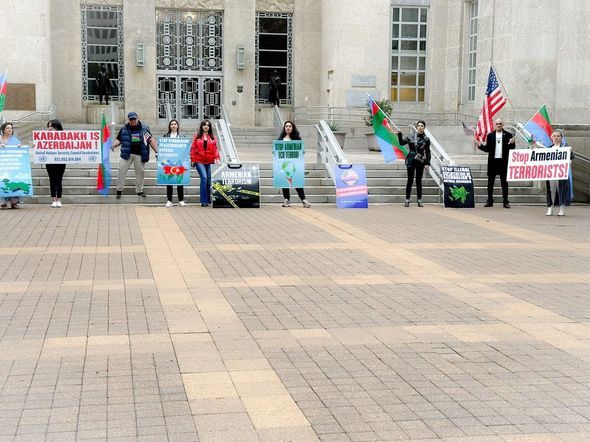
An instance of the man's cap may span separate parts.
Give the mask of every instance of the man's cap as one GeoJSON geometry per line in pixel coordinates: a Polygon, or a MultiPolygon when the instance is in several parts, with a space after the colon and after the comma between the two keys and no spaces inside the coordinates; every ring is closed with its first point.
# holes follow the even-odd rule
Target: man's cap
{"type": "Polygon", "coordinates": [[[138,116],[136,112],[129,112],[128,115],[128,119],[138,119],[138,116]]]}

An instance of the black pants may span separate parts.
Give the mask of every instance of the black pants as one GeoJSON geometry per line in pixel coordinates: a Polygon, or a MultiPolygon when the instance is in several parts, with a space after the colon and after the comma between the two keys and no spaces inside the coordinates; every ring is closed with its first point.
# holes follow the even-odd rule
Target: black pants
{"type": "Polygon", "coordinates": [[[62,198],[62,186],[63,176],[65,172],[66,166],[65,164],[46,164],[46,168],[48,173],[50,184],[50,190],[52,198],[62,198]]]}
{"type": "MultiPolygon", "coordinates": [[[[180,186],[175,186],[177,187],[178,197],[179,202],[184,200],[184,190],[183,186],[179,185],[180,186]]],[[[175,187],[171,185],[167,185],[167,201],[172,201],[173,193],[173,187],[175,187]]]]}
{"type": "Polygon", "coordinates": [[[99,94],[99,104],[102,104],[103,98],[104,95],[106,105],[110,104],[109,103],[109,94],[99,94]]]}
{"type": "Polygon", "coordinates": [[[414,175],[416,179],[417,198],[420,199],[422,198],[422,180],[424,169],[424,165],[422,164],[412,168],[407,167],[407,173],[406,196],[406,200],[409,200],[411,195],[411,190],[414,180],[414,175]]]}
{"type": "Polygon", "coordinates": [[[488,177],[487,194],[488,192],[487,202],[492,203],[493,201],[493,192],[495,180],[496,176],[499,175],[501,184],[503,201],[504,203],[508,203],[508,185],[506,177],[507,173],[505,160],[499,159],[494,159],[491,167],[488,167],[488,177]]]}
{"type": "MultiPolygon", "coordinates": [[[[305,199],[305,195],[304,190],[303,188],[295,188],[296,191],[300,199],[303,200],[305,199]]],[[[283,188],[282,191],[284,199],[290,200],[290,189],[288,188],[283,188]]]]}

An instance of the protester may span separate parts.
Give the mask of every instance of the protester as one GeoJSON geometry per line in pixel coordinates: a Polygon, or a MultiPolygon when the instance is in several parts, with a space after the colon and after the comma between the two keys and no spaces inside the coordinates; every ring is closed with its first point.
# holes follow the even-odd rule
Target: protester
{"type": "MultiPolygon", "coordinates": [[[[282,132],[279,136],[278,140],[289,141],[301,140],[301,137],[297,128],[295,124],[291,121],[286,121],[283,126],[282,132]]],[[[305,193],[303,188],[295,188],[298,195],[302,202],[304,208],[308,208],[312,205],[306,200],[305,193]]],[[[282,193],[284,198],[283,207],[290,207],[290,188],[283,188],[282,193]]]]}
{"type": "Polygon", "coordinates": [[[202,207],[208,207],[211,203],[211,164],[220,162],[220,157],[217,146],[216,140],[212,132],[212,127],[209,120],[203,120],[200,124],[197,134],[194,137],[190,152],[191,166],[196,168],[200,177],[200,202],[202,207]]]}
{"type": "MultiPolygon", "coordinates": [[[[7,147],[20,146],[21,144],[20,140],[14,135],[13,130],[13,124],[10,122],[4,122],[0,127],[0,147],[7,147]]],[[[12,209],[19,209],[20,197],[7,197],[2,199],[1,206],[0,204],[1,209],[5,209],[8,207],[8,203],[10,203],[12,209]]]]}
{"type": "Polygon", "coordinates": [[[134,164],[135,176],[135,182],[136,192],[139,197],[145,198],[144,185],[145,164],[150,160],[150,146],[157,155],[157,143],[151,133],[148,125],[145,125],[139,120],[136,112],[128,112],[128,123],[120,129],[116,140],[113,144],[113,148],[121,146],[117,184],[116,198],[120,199],[125,186],[126,175],[131,164],[134,164]]]}
{"type": "Polygon", "coordinates": [[[491,132],[487,135],[485,143],[477,142],[479,149],[488,153],[488,159],[487,172],[488,176],[487,193],[487,201],[484,207],[492,207],[494,203],[493,196],[493,190],[496,175],[499,175],[502,189],[503,205],[504,208],[510,209],[508,197],[507,168],[508,170],[509,151],[515,147],[515,139],[511,133],[503,129],[503,120],[498,118],[495,122],[495,131],[491,132]]]}
{"type": "MultiPolygon", "coordinates": [[[[61,200],[62,194],[62,184],[63,178],[66,168],[66,164],[46,164],[46,167],[50,183],[50,191],[52,199],[51,208],[61,208],[62,206],[61,200]]],[[[52,131],[64,131],[63,127],[60,121],[54,118],[47,123],[47,130],[52,131]]]]}
{"type": "MultiPolygon", "coordinates": [[[[168,125],[168,132],[163,137],[177,138],[182,137],[179,131],[180,129],[178,121],[174,119],[171,119],[168,125]]],[[[179,206],[184,207],[187,205],[184,201],[184,185],[178,185],[177,188],[178,198],[179,202],[179,206]]],[[[172,201],[173,197],[173,185],[167,185],[167,200],[166,207],[172,207],[173,205],[172,201]]]]}
{"type": "Polygon", "coordinates": [[[409,137],[403,138],[401,131],[397,131],[398,138],[400,145],[409,145],[409,151],[406,157],[405,162],[407,170],[407,179],[405,200],[404,207],[409,207],[410,203],[411,189],[414,181],[414,177],[416,178],[417,200],[418,207],[423,207],[422,198],[422,181],[424,170],[429,168],[431,158],[430,141],[428,137],[425,133],[426,124],[424,120],[418,120],[416,124],[417,133],[412,133],[409,137]]]}
{"type": "MultiPolygon", "coordinates": [[[[554,206],[559,206],[558,216],[564,216],[565,214],[566,206],[571,205],[571,194],[572,196],[570,181],[568,178],[563,180],[556,180],[546,181],[547,208],[546,216],[550,216],[553,214],[554,206]]],[[[551,138],[553,142],[552,147],[558,147],[565,146],[566,144],[561,130],[556,130],[552,132],[551,138]]],[[[572,151],[570,158],[574,159],[574,154],[572,151]]]]}

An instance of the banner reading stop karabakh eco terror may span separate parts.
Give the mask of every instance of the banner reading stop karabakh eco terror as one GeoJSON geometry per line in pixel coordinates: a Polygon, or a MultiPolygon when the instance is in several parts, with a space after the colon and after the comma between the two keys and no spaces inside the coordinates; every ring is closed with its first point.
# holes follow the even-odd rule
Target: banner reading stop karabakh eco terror
{"type": "Polygon", "coordinates": [[[157,185],[190,185],[190,157],[189,159],[191,139],[187,138],[176,138],[164,137],[158,139],[157,183],[157,185]]]}
{"type": "Polygon", "coordinates": [[[475,208],[475,202],[472,175],[469,167],[459,166],[441,166],[441,170],[444,186],[444,208],[475,208]]]}
{"type": "Polygon", "coordinates": [[[33,131],[33,143],[34,163],[39,164],[98,164],[101,160],[101,136],[99,130],[93,130],[89,131],[83,130],[49,131],[33,131]]]}
{"type": "Polygon", "coordinates": [[[33,196],[33,191],[31,169],[29,158],[29,151],[28,147],[14,147],[12,148],[0,148],[0,198],[7,197],[14,197],[23,196],[28,197],[33,196]]]}
{"type": "Polygon", "coordinates": [[[519,149],[511,150],[509,156],[507,181],[534,181],[557,180],[565,180],[569,178],[570,160],[570,147],[553,147],[551,148],[519,149]]]}
{"type": "Polygon", "coordinates": [[[273,184],[274,188],[304,188],[305,167],[304,160],[304,142],[300,140],[294,141],[284,141],[278,140],[273,142],[273,184]]]}

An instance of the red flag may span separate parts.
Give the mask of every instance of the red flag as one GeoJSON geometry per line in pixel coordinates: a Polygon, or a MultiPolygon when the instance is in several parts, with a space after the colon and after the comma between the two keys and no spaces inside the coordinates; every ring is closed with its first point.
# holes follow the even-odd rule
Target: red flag
{"type": "Polygon", "coordinates": [[[476,140],[483,142],[488,134],[494,129],[493,120],[494,115],[505,105],[507,98],[503,95],[493,67],[490,67],[490,70],[484,103],[480,114],[475,132],[475,136],[476,140]]]}

